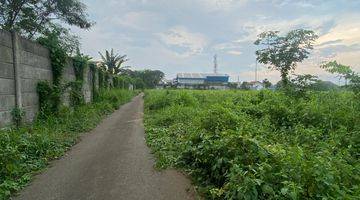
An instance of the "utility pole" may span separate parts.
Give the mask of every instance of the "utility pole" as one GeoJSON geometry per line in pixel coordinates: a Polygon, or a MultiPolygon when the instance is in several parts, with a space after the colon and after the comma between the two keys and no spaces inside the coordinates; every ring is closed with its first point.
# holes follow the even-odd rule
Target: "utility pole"
{"type": "Polygon", "coordinates": [[[237,79],[237,88],[241,87],[240,86],[240,78],[238,74],[237,79]]]}
{"type": "Polygon", "coordinates": [[[214,58],[214,73],[217,74],[218,70],[217,56],[215,53],[214,58]]]}
{"type": "Polygon", "coordinates": [[[258,63],[257,60],[256,58],[255,71],[255,82],[259,81],[258,80],[258,68],[257,70],[258,66],[257,67],[258,63]]]}

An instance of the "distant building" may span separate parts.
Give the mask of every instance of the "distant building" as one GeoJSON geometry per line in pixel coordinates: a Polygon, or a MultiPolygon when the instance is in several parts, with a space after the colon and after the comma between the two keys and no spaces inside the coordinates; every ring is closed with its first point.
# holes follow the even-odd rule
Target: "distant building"
{"type": "Polygon", "coordinates": [[[173,86],[173,82],[172,80],[168,80],[164,79],[162,80],[157,84],[156,89],[158,89],[171,88],[173,86]]]}
{"type": "Polygon", "coordinates": [[[262,83],[258,81],[253,81],[249,82],[250,91],[251,90],[261,90],[265,88],[263,84],[264,83],[262,83]]]}
{"type": "Polygon", "coordinates": [[[228,81],[229,83],[229,75],[225,74],[213,73],[178,73],[175,82],[178,88],[182,88],[201,89],[227,89],[228,81]]]}

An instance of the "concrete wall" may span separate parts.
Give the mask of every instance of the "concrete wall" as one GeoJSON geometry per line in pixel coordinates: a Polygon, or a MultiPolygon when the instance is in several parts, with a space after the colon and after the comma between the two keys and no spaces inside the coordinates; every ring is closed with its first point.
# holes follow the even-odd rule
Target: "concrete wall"
{"type": "MultiPolygon", "coordinates": [[[[22,38],[15,34],[0,30],[0,127],[4,126],[11,123],[11,110],[17,106],[22,107],[26,114],[25,119],[29,122],[35,119],[37,113],[39,108],[39,102],[36,90],[37,83],[42,80],[46,80],[52,83],[52,72],[48,49],[35,42],[22,38]]],[[[91,70],[86,70],[83,91],[86,102],[91,102],[92,92],[92,75],[91,70]]],[[[67,83],[76,80],[71,58],[66,65],[63,76],[63,83],[67,83]]],[[[66,91],[63,96],[63,105],[69,105],[69,91],[66,91]]]]}
{"type": "Polygon", "coordinates": [[[92,90],[93,92],[92,87],[93,89],[92,82],[92,77],[93,79],[92,74],[90,69],[89,67],[87,68],[86,69],[84,73],[84,77],[83,92],[85,100],[86,104],[87,103],[91,102],[92,98],[92,90]]]}
{"type": "Polygon", "coordinates": [[[0,127],[11,122],[11,117],[10,112],[15,106],[15,83],[14,78],[13,57],[12,38],[10,33],[6,32],[0,31],[0,127]]]}
{"type": "Polygon", "coordinates": [[[38,97],[36,90],[37,82],[44,80],[51,82],[52,80],[52,76],[51,63],[49,57],[49,50],[37,43],[27,40],[23,38],[19,38],[19,51],[20,49],[19,57],[20,63],[19,67],[21,84],[21,98],[22,100],[21,105],[25,113],[25,117],[26,121],[31,121],[34,119],[39,108],[38,97]]]}
{"type": "MultiPolygon", "coordinates": [[[[66,65],[66,66],[63,73],[63,78],[62,82],[63,84],[67,84],[68,83],[76,80],[75,73],[73,66],[73,63],[71,59],[68,59],[66,65]]],[[[68,89],[64,92],[62,99],[63,105],[68,106],[70,106],[70,88],[66,88],[68,89]]]]}

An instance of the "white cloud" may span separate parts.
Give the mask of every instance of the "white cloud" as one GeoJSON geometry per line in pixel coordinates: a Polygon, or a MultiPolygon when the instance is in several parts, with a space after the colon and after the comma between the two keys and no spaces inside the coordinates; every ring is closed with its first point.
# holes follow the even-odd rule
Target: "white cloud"
{"type": "MultiPolygon", "coordinates": [[[[291,0],[272,0],[272,4],[273,4],[279,7],[283,7],[287,6],[292,5],[299,7],[308,8],[312,8],[316,6],[312,3],[316,3],[316,0],[306,1],[308,0],[299,0],[295,1],[291,0]]],[[[268,0],[257,0],[260,1],[270,1],[268,0]]]]}
{"type": "MultiPolygon", "coordinates": [[[[117,47],[121,46],[125,46],[125,44],[131,43],[134,41],[133,38],[128,36],[128,35],[121,33],[116,33],[107,31],[101,26],[96,24],[91,30],[92,31],[84,31],[77,28],[77,29],[73,28],[73,31],[79,35],[81,39],[81,48],[84,52],[84,53],[89,55],[92,56],[96,61],[100,57],[98,53],[99,51],[103,51],[106,49],[110,50],[108,49],[114,48],[114,50],[118,51],[117,47]],[[115,40],[112,38],[116,38],[115,40]]],[[[121,48],[121,52],[117,52],[122,54],[126,54],[126,50],[121,48]]]]}
{"type": "Polygon", "coordinates": [[[124,14],[115,14],[111,16],[107,16],[102,22],[103,23],[107,23],[111,24],[116,29],[119,25],[122,28],[138,31],[149,31],[159,27],[163,22],[163,18],[156,13],[152,12],[144,11],[130,11],[132,12],[127,12],[124,14]]]}
{"type": "Polygon", "coordinates": [[[360,73],[360,51],[354,51],[350,52],[340,52],[335,56],[335,60],[340,61],[338,62],[342,63],[346,65],[349,65],[356,71],[360,73]]]}
{"type": "Polygon", "coordinates": [[[322,32],[324,28],[324,24],[332,20],[334,18],[327,16],[325,16],[314,18],[306,16],[307,17],[300,17],[292,20],[280,19],[266,18],[260,17],[254,20],[250,20],[246,22],[239,22],[240,26],[240,30],[246,33],[234,41],[238,43],[247,42],[254,42],[259,34],[265,31],[275,30],[280,31],[280,34],[284,34],[289,31],[294,29],[301,28],[309,29],[313,30],[318,33],[322,32]]]}
{"type": "Polygon", "coordinates": [[[243,53],[241,51],[231,50],[227,51],[228,54],[235,55],[240,55],[243,53]]]}
{"type": "Polygon", "coordinates": [[[247,0],[198,0],[204,7],[206,10],[211,11],[224,10],[228,10],[235,9],[246,4],[249,1],[247,0]]]}
{"type": "Polygon", "coordinates": [[[189,31],[186,27],[180,26],[176,26],[163,33],[159,33],[157,34],[162,42],[169,46],[174,46],[180,48],[185,48],[186,50],[185,52],[181,53],[178,54],[181,56],[185,56],[185,57],[202,53],[204,49],[208,42],[206,38],[207,37],[200,33],[193,33],[189,31]]]}
{"type": "Polygon", "coordinates": [[[335,26],[329,30],[329,32],[323,35],[317,40],[317,44],[321,45],[322,44],[328,43],[335,40],[342,44],[347,45],[360,44],[360,21],[355,21],[352,19],[360,19],[360,14],[355,14],[357,15],[347,15],[340,18],[337,18],[335,26]]]}
{"type": "Polygon", "coordinates": [[[314,30],[319,33],[323,31],[324,24],[331,20],[331,18],[326,16],[315,19],[311,19],[308,17],[303,17],[292,20],[284,20],[274,19],[260,15],[257,15],[256,19],[245,21],[238,22],[239,26],[237,26],[237,32],[241,32],[240,36],[235,40],[218,44],[213,47],[216,50],[224,50],[237,51],[243,47],[250,44],[251,46],[259,34],[265,31],[276,30],[280,31],[280,34],[285,34],[289,31],[293,29],[300,28],[308,28],[314,30]]]}
{"type": "Polygon", "coordinates": [[[238,49],[239,49],[240,45],[235,42],[227,42],[223,43],[217,44],[213,46],[213,49],[222,51],[224,50],[228,50],[232,51],[238,49]]]}
{"type": "Polygon", "coordinates": [[[337,18],[334,26],[325,34],[321,35],[317,41],[317,44],[314,49],[320,52],[326,52],[324,51],[332,52],[332,55],[326,60],[336,60],[344,64],[352,66],[355,70],[360,71],[360,21],[355,21],[352,19],[360,19],[360,14],[354,14],[350,15],[345,15],[337,18]]]}

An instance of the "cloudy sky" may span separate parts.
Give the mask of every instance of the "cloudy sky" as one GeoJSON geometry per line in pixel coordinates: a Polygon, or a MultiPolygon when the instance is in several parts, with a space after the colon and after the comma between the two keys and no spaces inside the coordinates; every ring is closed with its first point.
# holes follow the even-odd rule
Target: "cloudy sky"
{"type": "MultiPolygon", "coordinates": [[[[326,73],[318,67],[322,61],[335,59],[342,63],[353,66],[356,70],[360,72],[360,0],[106,0],[85,0],[90,17],[97,24],[89,31],[73,29],[82,39],[82,50],[96,59],[100,58],[97,51],[114,48],[118,53],[127,55],[131,59],[127,64],[136,69],[142,69],[146,68],[159,69],[166,73],[167,78],[174,78],[177,72],[213,72],[213,55],[217,53],[219,62],[219,72],[229,74],[235,82],[239,76],[241,81],[254,80],[255,54],[256,47],[253,43],[259,33],[269,30],[278,30],[284,33],[292,29],[301,28],[312,29],[320,36],[309,59],[299,65],[296,73],[310,73],[315,74],[324,79],[336,81],[334,77],[326,73]]],[[[268,78],[274,82],[280,79],[278,73],[270,70],[265,66],[259,66],[259,79],[268,78]]]]}

